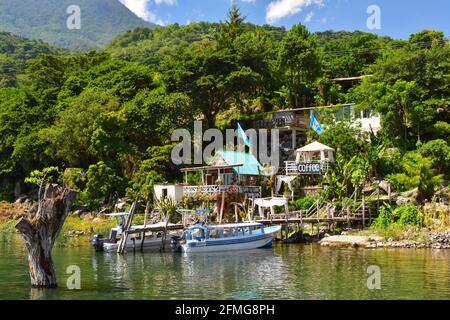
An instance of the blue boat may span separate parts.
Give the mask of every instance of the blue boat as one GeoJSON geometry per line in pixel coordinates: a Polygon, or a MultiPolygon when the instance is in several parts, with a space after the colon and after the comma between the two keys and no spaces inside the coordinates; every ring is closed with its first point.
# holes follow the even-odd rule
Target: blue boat
{"type": "Polygon", "coordinates": [[[266,227],[260,223],[239,223],[235,224],[211,225],[197,224],[188,228],[186,232],[185,241],[181,246],[183,252],[217,252],[224,251],[247,250],[262,248],[271,248],[274,237],[281,231],[281,226],[266,227]]]}

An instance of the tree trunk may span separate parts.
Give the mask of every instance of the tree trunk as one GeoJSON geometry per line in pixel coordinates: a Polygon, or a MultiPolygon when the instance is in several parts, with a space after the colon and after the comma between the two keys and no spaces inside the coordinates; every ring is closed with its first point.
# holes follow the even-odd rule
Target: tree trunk
{"type": "Polygon", "coordinates": [[[47,287],[54,288],[57,286],[56,275],[51,253],[55,240],[59,233],[71,208],[76,196],[75,192],[53,184],[46,186],[44,194],[40,203],[36,203],[29,211],[26,216],[21,218],[15,227],[20,231],[25,241],[28,252],[28,257],[31,281],[32,287],[47,287]]]}

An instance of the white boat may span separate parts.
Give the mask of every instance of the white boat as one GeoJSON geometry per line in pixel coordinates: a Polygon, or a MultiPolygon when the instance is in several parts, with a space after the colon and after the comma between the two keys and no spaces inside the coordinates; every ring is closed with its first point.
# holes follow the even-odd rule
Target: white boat
{"type": "MultiPolygon", "coordinates": [[[[235,224],[211,225],[197,224],[188,228],[185,234],[185,243],[181,245],[181,250],[188,253],[195,252],[215,252],[224,251],[247,250],[263,248],[271,248],[273,239],[281,230],[281,226],[264,227],[264,225],[259,223],[237,223],[235,224]]],[[[176,238],[172,240],[172,247],[175,251],[177,248],[176,238]]]]}
{"type": "MultiPolygon", "coordinates": [[[[169,248],[171,243],[171,237],[179,235],[179,232],[169,232],[164,239],[164,232],[162,231],[157,232],[147,231],[150,229],[161,230],[168,226],[172,226],[163,222],[155,224],[149,224],[145,226],[145,237],[143,242],[142,239],[142,234],[144,229],[144,225],[139,225],[131,226],[129,230],[131,234],[127,237],[126,248],[127,251],[134,250],[155,251],[159,251],[162,247],[169,248]]],[[[106,238],[102,235],[95,235],[92,241],[92,243],[96,251],[113,252],[117,252],[120,240],[122,236],[126,218],[130,214],[126,213],[113,213],[106,216],[115,217],[118,221],[117,227],[111,228],[109,238],[106,238]]]]}

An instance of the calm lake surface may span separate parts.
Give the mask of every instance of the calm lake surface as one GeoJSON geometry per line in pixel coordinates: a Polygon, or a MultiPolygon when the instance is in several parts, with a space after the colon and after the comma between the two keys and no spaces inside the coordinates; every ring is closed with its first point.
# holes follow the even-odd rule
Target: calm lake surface
{"type": "Polygon", "coordinates": [[[124,257],[114,254],[96,253],[89,245],[73,248],[55,248],[53,253],[58,275],[59,289],[51,290],[30,289],[26,250],[20,235],[0,234],[0,299],[207,299],[446,299],[450,299],[450,250],[381,249],[375,250],[322,248],[317,245],[275,245],[273,249],[266,249],[231,253],[186,255],[169,253],[130,253],[124,257]],[[65,270],[73,264],[81,268],[81,290],[68,290],[65,285],[69,276],[65,270]],[[371,290],[367,289],[367,268],[372,265],[380,266],[381,272],[381,290],[371,290]]]}

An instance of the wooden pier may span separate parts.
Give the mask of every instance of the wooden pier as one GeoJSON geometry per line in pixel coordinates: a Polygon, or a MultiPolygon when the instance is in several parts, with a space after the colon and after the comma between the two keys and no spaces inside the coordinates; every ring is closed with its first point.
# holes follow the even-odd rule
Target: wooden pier
{"type": "MultiPolygon", "coordinates": [[[[356,191],[349,199],[355,200],[353,202],[347,201],[342,201],[339,210],[334,203],[322,202],[318,199],[308,210],[294,211],[289,211],[286,205],[284,213],[276,213],[273,207],[268,215],[260,211],[260,215],[255,215],[255,205],[247,209],[243,204],[237,203],[232,203],[235,207],[235,223],[239,222],[238,208],[243,209],[247,218],[243,222],[256,222],[261,223],[267,226],[274,225],[281,225],[284,232],[285,240],[290,229],[304,230],[306,225],[311,225],[310,230],[316,229],[319,234],[324,226],[331,230],[336,230],[336,227],[342,226],[345,228],[350,228],[356,226],[364,228],[372,223],[374,216],[372,210],[378,211],[380,198],[379,189],[378,190],[368,197],[363,194],[361,201],[357,207],[353,206],[356,201],[356,191]],[[377,201],[376,210],[367,205],[369,201],[377,201]]],[[[118,253],[125,253],[125,243],[130,235],[139,234],[142,240],[141,249],[143,248],[143,241],[146,233],[150,232],[154,233],[163,232],[162,245],[162,249],[169,231],[184,230],[189,226],[188,219],[189,213],[196,210],[178,210],[182,217],[182,223],[176,224],[172,224],[168,223],[170,217],[166,217],[164,223],[149,225],[145,222],[143,226],[132,226],[132,222],[136,204],[134,204],[131,210],[125,226],[125,231],[119,243],[118,253]]],[[[208,214],[203,214],[201,221],[208,221],[212,223],[208,214]]],[[[221,216],[216,223],[220,225],[221,216]]],[[[209,211],[207,210],[197,210],[198,211],[209,211]]]]}

